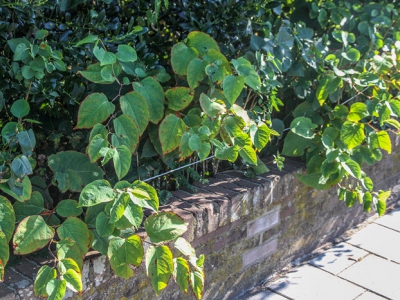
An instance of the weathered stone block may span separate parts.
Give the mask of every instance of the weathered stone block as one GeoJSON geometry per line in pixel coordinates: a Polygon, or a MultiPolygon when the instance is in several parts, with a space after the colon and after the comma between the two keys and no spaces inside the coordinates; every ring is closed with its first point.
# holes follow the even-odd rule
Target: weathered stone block
{"type": "Polygon", "coordinates": [[[255,220],[248,223],[247,232],[247,237],[249,237],[253,236],[274,226],[279,223],[279,215],[280,211],[279,207],[278,207],[264,215],[260,217],[255,220]]]}
{"type": "Polygon", "coordinates": [[[245,268],[251,265],[259,260],[264,258],[270,255],[277,250],[277,239],[274,239],[270,241],[249,251],[243,255],[243,268],[245,268]]]}

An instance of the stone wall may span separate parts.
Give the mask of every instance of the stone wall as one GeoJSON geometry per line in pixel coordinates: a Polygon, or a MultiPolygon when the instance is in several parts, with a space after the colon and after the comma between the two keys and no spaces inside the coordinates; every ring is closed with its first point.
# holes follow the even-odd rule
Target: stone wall
{"type": "MultiPolygon", "coordinates": [[[[188,230],[184,235],[195,246],[197,254],[205,254],[206,283],[204,299],[234,299],[266,277],[278,271],[284,266],[332,240],[372,215],[363,213],[361,204],[349,209],[342,201],[338,201],[335,189],[319,191],[305,186],[298,181],[295,173],[304,171],[302,163],[286,159],[284,171],[281,172],[269,165],[271,171],[265,175],[254,178],[245,178],[241,172],[235,171],[224,172],[209,180],[207,184],[197,184],[198,189],[195,193],[183,190],[174,192],[174,199],[162,209],[175,211],[188,223],[188,230]]],[[[85,291],[82,296],[68,293],[68,297],[79,299],[193,299],[193,295],[186,295],[177,290],[177,286],[172,282],[157,298],[146,276],[143,266],[136,270],[135,276],[130,280],[119,279],[112,273],[105,257],[92,253],[86,260],[83,274],[85,291]]],[[[30,257],[21,264],[7,269],[5,282],[0,284],[0,299],[34,299],[32,283],[39,266],[52,261],[36,257],[30,257]]],[[[395,142],[396,153],[384,157],[381,162],[367,169],[367,174],[374,179],[376,189],[393,189],[389,204],[395,204],[400,192],[399,138],[395,142]]]]}

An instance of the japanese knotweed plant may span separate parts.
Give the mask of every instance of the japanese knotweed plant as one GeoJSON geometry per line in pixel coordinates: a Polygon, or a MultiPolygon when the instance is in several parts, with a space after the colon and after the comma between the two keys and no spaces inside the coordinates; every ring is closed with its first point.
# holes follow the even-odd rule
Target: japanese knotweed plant
{"type": "MultiPolygon", "coordinates": [[[[276,134],[260,118],[251,119],[243,108],[234,102],[251,90],[258,93],[261,80],[248,60],[240,58],[229,61],[220,52],[216,42],[206,34],[192,31],[185,41],[177,44],[172,48],[171,63],[179,86],[166,86],[171,77],[162,69],[148,70],[139,62],[135,48],[121,43],[114,52],[109,51],[97,36],[89,36],[74,46],[86,49],[93,57],[93,63],[79,74],[94,87],[111,86],[107,92],[94,91],[80,103],[75,130],[87,131],[86,153],[71,150],[55,152],[47,157],[47,164],[53,175],[49,184],[40,177],[32,175],[36,166],[34,125],[39,123],[27,118],[31,105],[28,101],[30,87],[35,79],[39,79],[56,68],[64,68],[61,53],[54,51],[43,41],[38,45],[25,39],[9,40],[10,47],[14,54],[13,70],[24,80],[28,89],[26,98],[14,101],[10,108],[10,120],[2,127],[1,191],[15,199],[13,203],[0,195],[1,214],[0,223],[0,275],[4,279],[4,269],[9,259],[9,242],[15,255],[26,255],[46,247],[54,258],[54,266],[43,266],[39,271],[34,284],[35,295],[61,300],[67,288],[82,293],[82,270],[86,253],[92,248],[107,256],[115,273],[122,278],[130,278],[134,273],[133,268],[145,262],[147,273],[157,294],[166,287],[171,276],[185,293],[192,290],[197,300],[202,297],[204,286],[203,254],[198,257],[189,243],[181,235],[188,229],[183,220],[173,212],[159,211],[159,199],[155,189],[142,181],[129,182],[123,179],[134,168],[132,162],[138,160],[138,146],[143,145],[156,151],[165,159],[183,160],[196,154],[203,161],[212,151],[218,159],[234,162],[239,156],[259,174],[268,170],[256,155],[268,142],[271,134],[276,134]],[[49,192],[49,186],[57,187],[62,198],[55,204],[49,192]],[[176,248],[178,256],[173,255],[170,247],[176,248]]],[[[47,36],[45,31],[37,31],[37,39],[47,36]]]]}
{"type": "Polygon", "coordinates": [[[296,96],[306,100],[295,108],[292,114],[294,118],[290,124],[290,130],[285,138],[282,154],[290,156],[305,156],[307,161],[307,173],[298,175],[301,182],[318,189],[327,189],[338,184],[338,197],[351,207],[358,201],[363,204],[365,211],[375,208],[381,216],[386,208],[386,201],[391,191],[375,191],[373,182],[362,169],[364,163],[370,165],[382,158],[382,150],[389,154],[392,150],[392,142],[389,134],[399,135],[400,131],[400,99],[399,95],[400,85],[400,23],[399,10],[390,1],[379,3],[372,2],[363,4],[358,2],[324,1],[319,5],[310,2],[310,14],[305,18],[316,19],[324,35],[318,41],[312,38],[316,33],[301,23],[294,25],[289,32],[294,34],[290,57],[297,61],[289,71],[292,76],[290,85],[295,89],[296,96]],[[306,78],[311,74],[316,74],[315,78],[306,78]]]}

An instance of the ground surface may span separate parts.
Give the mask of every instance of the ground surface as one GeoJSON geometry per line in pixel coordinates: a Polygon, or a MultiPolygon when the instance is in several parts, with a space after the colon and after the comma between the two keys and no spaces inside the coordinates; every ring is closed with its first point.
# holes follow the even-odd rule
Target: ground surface
{"type": "Polygon", "coordinates": [[[324,251],[312,259],[301,264],[284,275],[274,280],[270,280],[238,299],[253,300],[285,300],[289,299],[302,300],[363,300],[400,299],[400,208],[386,215],[377,219],[341,242],[324,251]]]}

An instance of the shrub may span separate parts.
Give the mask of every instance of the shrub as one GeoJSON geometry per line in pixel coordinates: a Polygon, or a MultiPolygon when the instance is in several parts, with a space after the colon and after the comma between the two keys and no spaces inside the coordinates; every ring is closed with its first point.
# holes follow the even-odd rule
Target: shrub
{"type": "MultiPolygon", "coordinates": [[[[385,211],[388,191],[374,191],[373,182],[362,170],[363,163],[371,164],[381,159],[381,150],[391,153],[391,141],[388,132],[399,133],[400,36],[398,9],[393,1],[361,3],[361,2],[324,1],[319,3],[306,1],[27,1],[1,3],[0,278],[4,278],[4,268],[10,257],[9,244],[14,255],[25,255],[46,247],[55,255],[56,268],[42,267],[35,282],[35,293],[52,299],[64,294],[67,287],[81,293],[82,260],[90,247],[107,256],[116,274],[128,279],[133,273],[131,266],[139,266],[145,257],[146,267],[156,294],[167,285],[171,274],[182,290],[188,292],[190,286],[196,298],[201,298],[204,288],[203,256],[198,257],[191,245],[180,236],[187,228],[180,216],[159,210],[160,201],[157,189],[140,180],[198,159],[201,161],[213,157],[213,167],[219,160],[242,166],[248,177],[261,174],[269,170],[258,156],[261,151],[274,153],[278,150],[284,155],[306,159],[307,174],[298,174],[300,181],[319,190],[339,185],[339,198],[351,207],[358,199],[368,211],[375,207],[380,215],[385,211]],[[174,257],[169,247],[173,246],[181,256],[174,257]],[[142,243],[150,244],[145,254],[142,243]]],[[[179,171],[172,178],[177,186],[190,184],[179,171]]],[[[281,169],[284,159],[277,151],[275,161],[281,169]]],[[[202,178],[190,168],[187,172],[194,179],[202,178]]]]}

